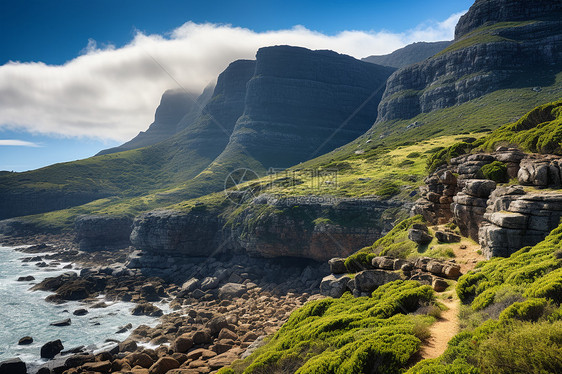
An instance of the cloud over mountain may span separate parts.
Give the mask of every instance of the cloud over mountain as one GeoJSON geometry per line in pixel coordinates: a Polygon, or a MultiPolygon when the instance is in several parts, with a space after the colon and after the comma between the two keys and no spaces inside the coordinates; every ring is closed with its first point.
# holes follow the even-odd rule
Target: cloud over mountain
{"type": "Polygon", "coordinates": [[[298,26],[291,29],[262,32],[226,25],[186,23],[167,35],[148,35],[138,32],[130,43],[118,49],[111,45],[99,48],[93,40],[89,40],[83,54],[62,65],[48,65],[41,62],[26,63],[10,62],[0,67],[0,128],[25,130],[36,133],[94,137],[104,139],[125,140],[148,127],[161,94],[167,89],[181,87],[195,96],[233,60],[244,58],[253,58],[258,47],[284,44],[301,46],[313,49],[330,49],[359,58],[375,54],[385,54],[412,42],[446,40],[453,39],[455,25],[462,13],[458,13],[441,22],[428,22],[406,32],[398,34],[384,31],[346,31],[333,35],[327,35],[298,26]]]}

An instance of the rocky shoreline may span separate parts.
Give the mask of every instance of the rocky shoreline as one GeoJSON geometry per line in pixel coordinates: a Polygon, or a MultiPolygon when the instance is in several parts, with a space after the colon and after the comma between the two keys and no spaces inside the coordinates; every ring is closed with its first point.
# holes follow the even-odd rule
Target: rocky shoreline
{"type": "MultiPolygon", "coordinates": [[[[125,341],[105,341],[107,349],[100,352],[81,347],[75,348],[65,347],[57,340],[48,343],[42,348],[50,351],[47,363],[40,367],[28,367],[16,359],[0,363],[0,372],[7,370],[11,373],[64,373],[68,374],[86,372],[111,373],[212,373],[251,352],[269,335],[278,330],[294,310],[309,300],[321,297],[318,293],[319,280],[329,271],[327,265],[299,260],[274,260],[250,258],[245,256],[215,259],[175,259],[175,266],[162,266],[161,259],[143,256],[131,248],[124,248],[112,251],[86,252],[79,251],[72,235],[58,236],[40,236],[12,239],[2,238],[3,245],[35,244],[17,249],[28,256],[22,260],[40,267],[46,267],[69,261],[80,267],[79,273],[71,272],[48,278],[33,286],[33,289],[53,292],[46,298],[46,302],[61,303],[78,300],[84,307],[74,311],[72,318],[86,314],[90,308],[103,308],[106,302],[132,302],[136,304],[130,314],[159,317],[159,323],[154,327],[142,325],[132,331],[125,341]],[[165,314],[156,303],[166,304],[172,312],[165,314]],[[32,254],[52,251],[52,255],[37,257],[32,254]]],[[[132,326],[123,326],[124,332],[132,326]]]]}

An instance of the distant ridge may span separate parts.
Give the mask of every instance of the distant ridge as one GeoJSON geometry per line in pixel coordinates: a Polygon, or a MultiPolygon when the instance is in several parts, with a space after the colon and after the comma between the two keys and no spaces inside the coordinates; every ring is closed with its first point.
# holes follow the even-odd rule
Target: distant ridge
{"type": "Polygon", "coordinates": [[[378,64],[380,65],[393,67],[398,69],[407,66],[420,62],[440,52],[451,44],[453,41],[440,41],[436,42],[417,42],[406,46],[386,55],[374,55],[363,58],[362,61],[378,64]]]}

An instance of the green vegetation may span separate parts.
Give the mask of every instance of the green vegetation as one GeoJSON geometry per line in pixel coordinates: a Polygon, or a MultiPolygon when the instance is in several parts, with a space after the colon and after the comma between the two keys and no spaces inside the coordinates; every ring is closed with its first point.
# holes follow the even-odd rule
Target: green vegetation
{"type": "Polygon", "coordinates": [[[407,366],[410,359],[418,352],[422,338],[427,337],[427,327],[435,319],[429,316],[408,314],[423,305],[434,302],[434,294],[431,288],[412,281],[396,281],[380,287],[369,297],[354,298],[348,293],[339,299],[327,299],[311,302],[292,314],[288,322],[263,346],[245,360],[235,362],[229,369],[221,369],[220,373],[254,373],[287,372],[319,374],[328,373],[366,373],[370,372],[393,373],[401,373],[407,366]]]}
{"type": "Polygon", "coordinates": [[[451,340],[445,353],[440,358],[420,362],[407,373],[553,373],[562,371],[562,311],[560,307],[562,278],[562,262],[559,257],[562,249],[562,224],[545,239],[534,247],[525,247],[508,258],[495,258],[480,265],[474,270],[460,278],[457,285],[457,294],[467,305],[461,312],[464,330],[451,340]]]}
{"type": "Polygon", "coordinates": [[[433,57],[436,57],[478,44],[501,42],[516,42],[516,41],[502,36],[500,35],[501,31],[507,31],[510,29],[525,26],[534,23],[534,21],[527,21],[523,22],[503,22],[495,23],[492,25],[480,27],[463,36],[460,40],[456,41],[433,57]]]}
{"type": "Polygon", "coordinates": [[[516,146],[526,151],[532,152],[562,154],[562,99],[536,108],[529,112],[516,122],[503,126],[492,133],[482,141],[482,148],[487,149],[493,149],[499,145],[516,146]]]}
{"type": "Polygon", "coordinates": [[[492,180],[498,183],[507,183],[509,180],[509,178],[506,165],[503,162],[495,161],[491,163],[483,166],[480,171],[483,177],[486,179],[492,180]]]}
{"type": "MultiPolygon", "coordinates": [[[[427,170],[431,172],[450,161],[454,157],[474,151],[493,151],[499,146],[516,147],[528,152],[562,154],[562,99],[554,102],[536,107],[515,122],[502,126],[488,135],[470,143],[464,142],[457,143],[447,148],[437,150],[427,159],[427,170]]],[[[507,168],[503,163],[494,162],[483,167],[482,172],[483,177],[503,183],[508,183],[507,168]]]]}

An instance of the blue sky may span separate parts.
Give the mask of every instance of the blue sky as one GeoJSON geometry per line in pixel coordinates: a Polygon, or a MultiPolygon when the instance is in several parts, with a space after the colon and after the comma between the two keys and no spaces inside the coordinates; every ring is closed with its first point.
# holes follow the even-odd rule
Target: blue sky
{"type": "MultiPolygon", "coordinates": [[[[169,69],[187,89],[196,93],[224,68],[230,59],[250,58],[260,44],[300,44],[312,48],[328,48],[360,58],[372,54],[382,54],[413,41],[439,39],[451,33],[450,17],[468,9],[472,2],[463,0],[325,1],[161,1],[103,0],[99,1],[65,0],[50,1],[3,0],[0,4],[0,81],[0,126],[0,170],[23,171],[62,161],[67,161],[91,156],[101,149],[116,145],[148,127],[161,94],[165,88],[174,88],[175,83],[163,75],[147,80],[146,76],[127,77],[114,88],[98,75],[123,74],[116,65],[139,66],[139,72],[151,71],[137,48],[150,52],[169,69]],[[180,56],[176,52],[180,50],[194,49],[180,56]],[[34,147],[21,145],[22,140],[33,143],[34,147]],[[210,43],[201,43],[208,36],[210,43]],[[227,35],[237,35],[229,41],[227,35]],[[203,71],[201,66],[212,65],[203,71]],[[222,49],[229,51],[219,56],[222,49]]],[[[133,75],[134,68],[123,75],[133,75]]]]}

